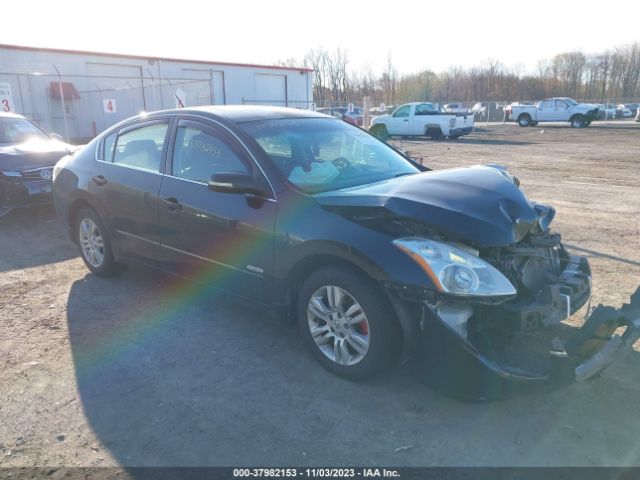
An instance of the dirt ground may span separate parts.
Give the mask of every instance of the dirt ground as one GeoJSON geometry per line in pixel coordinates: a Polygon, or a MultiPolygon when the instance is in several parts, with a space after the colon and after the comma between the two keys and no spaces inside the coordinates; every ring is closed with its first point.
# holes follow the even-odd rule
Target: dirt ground
{"type": "MultiPolygon", "coordinates": [[[[314,465],[481,466],[640,465],[640,351],[633,352],[598,379],[550,393],[535,393],[491,404],[468,404],[451,400],[418,383],[405,368],[397,367],[370,382],[352,383],[332,376],[317,365],[295,332],[256,309],[214,296],[203,296],[195,289],[149,271],[129,269],[117,278],[103,279],[89,274],[50,209],[12,213],[0,223],[0,466],[93,466],[314,465]]],[[[407,141],[395,142],[436,169],[486,163],[504,163],[519,177],[530,198],[556,206],[555,227],[574,252],[589,256],[593,272],[593,301],[620,306],[640,282],[640,126],[627,121],[575,130],[564,125],[521,128],[514,125],[479,126],[473,134],[457,141],[407,141]]]]}

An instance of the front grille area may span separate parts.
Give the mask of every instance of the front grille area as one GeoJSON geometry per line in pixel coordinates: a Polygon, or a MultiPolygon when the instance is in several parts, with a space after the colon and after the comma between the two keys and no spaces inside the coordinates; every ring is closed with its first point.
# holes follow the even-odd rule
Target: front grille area
{"type": "Polygon", "coordinates": [[[46,167],[42,168],[25,171],[22,172],[22,175],[25,180],[33,181],[40,180],[44,180],[42,172],[47,170],[48,174],[48,179],[51,179],[52,175],[53,167],[46,167]]]}

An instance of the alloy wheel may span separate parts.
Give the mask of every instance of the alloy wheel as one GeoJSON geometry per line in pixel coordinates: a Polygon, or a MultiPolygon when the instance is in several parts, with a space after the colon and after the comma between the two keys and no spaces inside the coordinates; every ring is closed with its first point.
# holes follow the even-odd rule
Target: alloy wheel
{"type": "Polygon", "coordinates": [[[92,266],[96,268],[100,268],[104,261],[105,250],[104,249],[104,241],[100,230],[94,221],[89,218],[83,218],[79,225],[79,238],[81,250],[86,261],[92,266]]]}
{"type": "Polygon", "coordinates": [[[369,350],[370,342],[369,322],[361,305],[350,293],[340,287],[328,285],[320,288],[311,296],[307,310],[308,325],[313,339],[316,345],[325,356],[333,362],[340,365],[352,366],[362,361],[369,350]]]}

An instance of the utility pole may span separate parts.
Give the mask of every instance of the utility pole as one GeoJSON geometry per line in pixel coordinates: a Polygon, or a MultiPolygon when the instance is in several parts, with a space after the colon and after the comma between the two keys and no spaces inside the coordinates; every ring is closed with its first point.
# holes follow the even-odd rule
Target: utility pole
{"type": "Polygon", "coordinates": [[[64,138],[66,142],[69,142],[69,133],[67,117],[66,110],[66,105],[64,97],[64,93],[62,85],[62,80],[60,72],[56,65],[54,63],[54,69],[56,70],[59,82],[58,81],[59,92],[61,100],[62,107],[62,111],[64,122],[65,137],[64,138]]]}

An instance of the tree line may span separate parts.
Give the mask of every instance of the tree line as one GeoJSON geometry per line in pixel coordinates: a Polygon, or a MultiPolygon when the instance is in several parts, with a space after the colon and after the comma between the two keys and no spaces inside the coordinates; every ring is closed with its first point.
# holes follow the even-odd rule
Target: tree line
{"type": "MultiPolygon", "coordinates": [[[[311,49],[303,59],[304,65],[314,69],[313,89],[315,102],[319,105],[326,105],[362,101],[363,96],[370,96],[374,102],[390,104],[408,101],[429,101],[443,103],[458,101],[466,102],[535,100],[553,96],[568,96],[584,100],[595,99],[616,101],[636,99],[640,101],[640,43],[636,42],[594,55],[576,51],[559,54],[550,59],[539,61],[535,72],[523,72],[517,68],[510,68],[498,61],[490,60],[469,68],[454,66],[443,72],[435,72],[427,68],[417,73],[399,74],[389,53],[383,71],[375,72],[369,67],[350,69],[348,51],[339,48],[331,51],[320,48],[311,49]]],[[[290,66],[297,63],[293,58],[278,63],[290,66]]]]}

